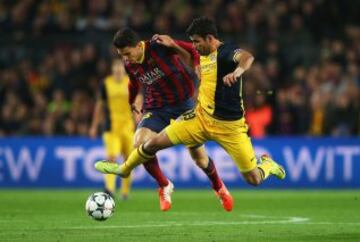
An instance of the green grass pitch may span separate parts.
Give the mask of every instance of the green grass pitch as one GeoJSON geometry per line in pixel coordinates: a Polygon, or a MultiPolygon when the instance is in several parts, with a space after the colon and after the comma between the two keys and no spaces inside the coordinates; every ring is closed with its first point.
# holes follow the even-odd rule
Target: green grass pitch
{"type": "Polygon", "coordinates": [[[141,242],[162,241],[166,242],[189,241],[199,242],[242,241],[252,242],[265,241],[360,241],[360,190],[338,191],[310,191],[304,190],[298,191],[278,190],[274,191],[266,190],[231,190],[235,200],[235,209],[230,213],[225,212],[210,189],[206,190],[176,190],[173,196],[173,208],[168,212],[159,211],[157,194],[155,190],[134,190],[128,201],[116,200],[116,211],[112,218],[104,222],[93,221],[84,211],[84,205],[88,195],[97,190],[0,190],[0,241],[56,241],[79,241],[83,242],[92,241],[102,242],[107,241],[141,242]]]}

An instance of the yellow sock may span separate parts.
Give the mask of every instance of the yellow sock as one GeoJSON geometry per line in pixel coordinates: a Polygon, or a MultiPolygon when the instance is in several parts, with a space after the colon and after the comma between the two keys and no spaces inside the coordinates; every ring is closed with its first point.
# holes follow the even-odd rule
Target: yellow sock
{"type": "Polygon", "coordinates": [[[268,179],[266,178],[270,175],[270,171],[272,167],[272,166],[271,162],[264,162],[262,163],[257,166],[259,170],[260,169],[261,171],[259,172],[262,172],[262,178],[263,180],[268,179]]]}
{"type": "Polygon", "coordinates": [[[132,180],[130,175],[128,178],[123,178],[121,181],[121,187],[120,192],[122,196],[127,196],[129,193],[131,186],[131,182],[132,180]]]}
{"type": "Polygon", "coordinates": [[[104,175],[105,187],[106,189],[111,192],[114,193],[116,188],[116,175],[110,174],[106,174],[104,175]]]}
{"type": "Polygon", "coordinates": [[[120,167],[120,169],[121,173],[125,174],[129,174],[135,167],[153,158],[155,156],[146,154],[143,150],[143,146],[141,145],[140,147],[132,151],[128,158],[120,167]]]}

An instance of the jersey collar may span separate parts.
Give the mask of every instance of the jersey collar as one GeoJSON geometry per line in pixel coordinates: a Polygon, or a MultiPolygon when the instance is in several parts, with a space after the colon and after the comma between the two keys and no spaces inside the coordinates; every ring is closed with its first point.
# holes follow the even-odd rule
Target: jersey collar
{"type": "Polygon", "coordinates": [[[143,41],[140,42],[142,50],[142,55],[139,61],[138,61],[135,63],[142,64],[144,62],[145,56],[145,42],[143,41]]]}

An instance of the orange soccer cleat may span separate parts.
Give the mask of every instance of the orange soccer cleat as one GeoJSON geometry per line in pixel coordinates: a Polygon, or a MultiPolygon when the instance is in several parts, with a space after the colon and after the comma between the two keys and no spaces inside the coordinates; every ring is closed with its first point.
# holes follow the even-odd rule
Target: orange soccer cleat
{"type": "Polygon", "coordinates": [[[158,191],[159,194],[160,208],[163,211],[168,211],[171,207],[172,202],[171,199],[171,195],[174,189],[174,186],[170,180],[168,185],[164,187],[160,187],[158,191]]]}
{"type": "Polygon", "coordinates": [[[217,191],[215,191],[216,194],[218,198],[219,198],[222,205],[224,209],[225,210],[229,212],[232,211],[233,207],[233,200],[232,196],[224,184],[223,184],[221,188],[217,191]]]}

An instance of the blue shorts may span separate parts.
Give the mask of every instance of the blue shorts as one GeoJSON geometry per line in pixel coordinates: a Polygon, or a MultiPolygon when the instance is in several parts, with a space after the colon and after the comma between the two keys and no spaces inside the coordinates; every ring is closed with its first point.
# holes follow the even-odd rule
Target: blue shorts
{"type": "Polygon", "coordinates": [[[169,121],[177,119],[180,115],[189,110],[194,108],[194,101],[191,99],[189,99],[184,102],[180,104],[173,106],[167,106],[159,109],[145,110],[144,114],[141,121],[140,122],[137,127],[137,129],[139,129],[143,127],[147,128],[157,133],[158,133],[171,123],[169,121]]]}

